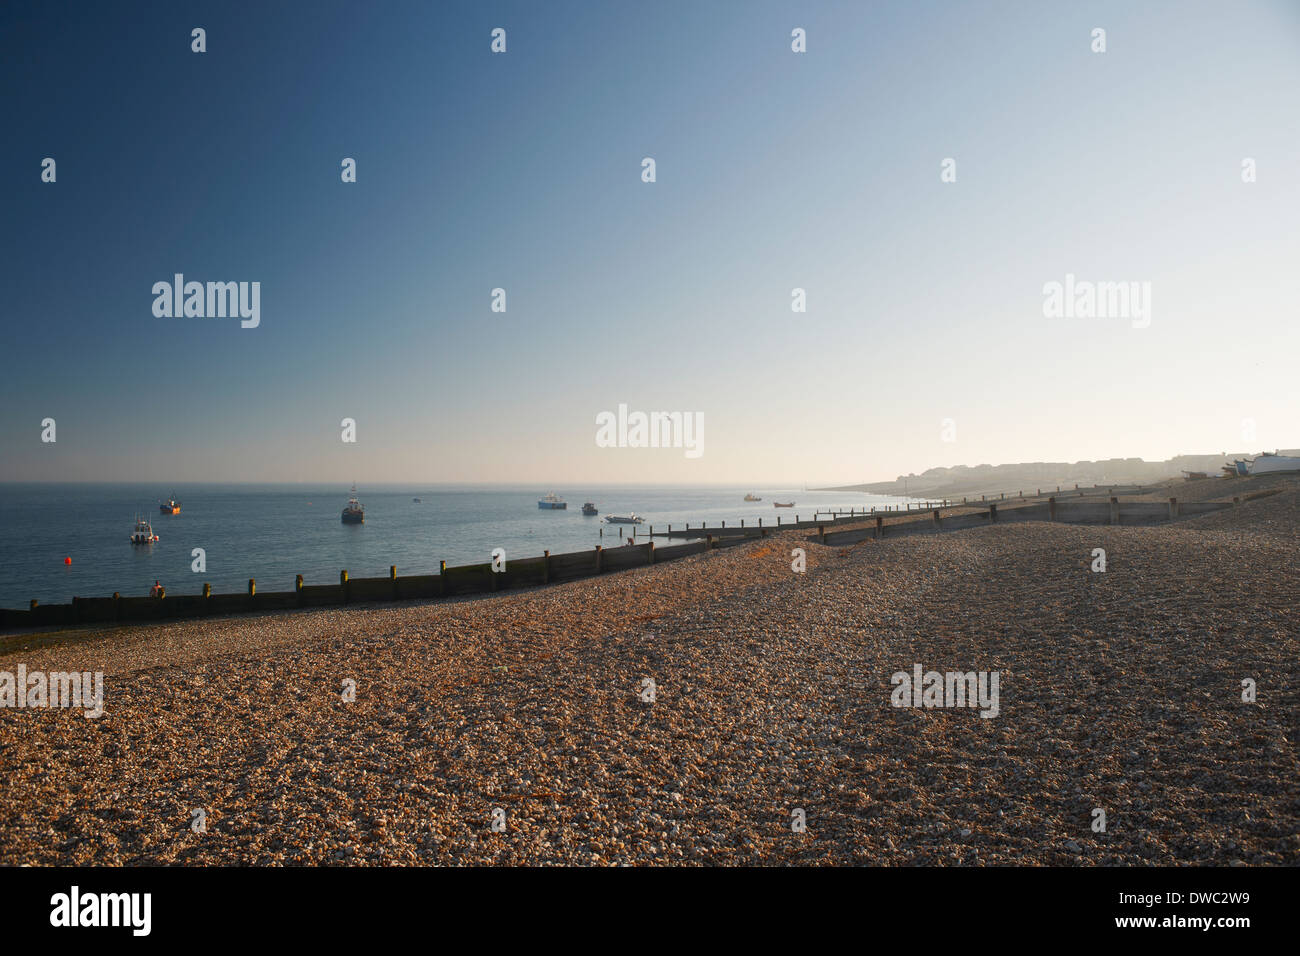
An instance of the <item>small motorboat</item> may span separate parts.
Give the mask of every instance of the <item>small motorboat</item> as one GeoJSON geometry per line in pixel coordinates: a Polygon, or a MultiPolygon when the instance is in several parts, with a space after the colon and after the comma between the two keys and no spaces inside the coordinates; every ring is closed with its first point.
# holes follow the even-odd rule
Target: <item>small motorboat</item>
{"type": "Polygon", "coordinates": [[[550,509],[567,510],[567,504],[563,499],[557,496],[553,492],[547,494],[545,497],[539,500],[538,505],[539,509],[550,509]]]}
{"type": "Polygon", "coordinates": [[[359,524],[364,524],[364,509],[356,495],[356,487],[354,482],[352,488],[351,495],[345,508],[342,512],[341,519],[342,523],[359,524]]]}
{"type": "Polygon", "coordinates": [[[419,497],[413,497],[413,503],[422,503],[422,499],[419,497]]]}
{"type": "Polygon", "coordinates": [[[752,493],[748,493],[750,494],[746,494],[743,500],[747,502],[757,502],[762,500],[761,497],[756,496],[752,493]]]}
{"type": "Polygon", "coordinates": [[[153,533],[150,523],[144,518],[137,516],[135,520],[135,526],[129,540],[132,544],[139,545],[146,545],[154,543],[158,541],[159,537],[153,533]]]}
{"type": "Polygon", "coordinates": [[[783,503],[774,501],[772,505],[776,508],[790,508],[794,506],[795,502],[783,503]]]}
{"type": "Polygon", "coordinates": [[[181,513],[181,507],[174,497],[174,491],[172,497],[160,504],[160,512],[164,514],[173,515],[181,513]]]}
{"type": "Polygon", "coordinates": [[[644,523],[645,519],[630,512],[628,515],[608,515],[603,519],[606,523],[617,524],[629,524],[638,525],[644,523]]]}
{"type": "Polygon", "coordinates": [[[581,509],[583,515],[588,516],[594,516],[598,514],[598,511],[593,502],[584,502],[581,509]]]}

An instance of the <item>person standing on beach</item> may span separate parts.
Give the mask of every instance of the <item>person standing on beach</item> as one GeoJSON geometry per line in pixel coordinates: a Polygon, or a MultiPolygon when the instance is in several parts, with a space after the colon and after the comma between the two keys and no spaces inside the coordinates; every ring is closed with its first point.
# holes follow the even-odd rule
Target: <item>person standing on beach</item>
{"type": "Polygon", "coordinates": [[[150,597],[160,597],[164,590],[157,579],[150,592],[150,597]]]}

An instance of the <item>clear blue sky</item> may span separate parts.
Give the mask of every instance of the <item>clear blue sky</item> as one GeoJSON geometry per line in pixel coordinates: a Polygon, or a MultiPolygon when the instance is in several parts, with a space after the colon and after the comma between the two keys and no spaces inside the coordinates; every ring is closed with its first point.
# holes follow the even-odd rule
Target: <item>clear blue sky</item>
{"type": "Polygon", "coordinates": [[[0,480],[175,480],[828,482],[886,478],[935,465],[1242,451],[1300,444],[1300,228],[1300,3],[385,3],[5,5],[0,15],[3,223],[0,480]],[[236,319],[154,318],[152,284],[179,272],[189,279],[261,281],[261,327],[241,330],[236,319]],[[596,448],[595,415],[618,407],[703,413],[705,455],[692,461],[678,450],[596,448]],[[1152,321],[1044,318],[1042,285],[1065,277],[1152,283],[1152,321]],[[508,53],[489,52],[492,28],[507,29],[508,53]],[[358,183],[340,183],[342,158],[358,160],[358,183]],[[790,312],[791,288],[807,289],[808,313],[790,312]],[[341,418],[356,418],[359,442],[340,442],[341,418]],[[508,312],[490,312],[491,289],[507,289],[508,312]],[[642,157],[656,158],[658,182],[641,183],[642,157]],[[807,30],[807,54],[790,52],[792,28],[807,30]],[[57,419],[57,444],[40,443],[44,417],[57,419]],[[939,182],[944,157],[957,159],[957,183],[939,182]],[[190,52],[194,26],[207,29],[207,53],[190,52]],[[1242,158],[1257,160],[1258,182],[1241,183],[1242,158]],[[39,181],[44,157],[57,160],[57,183],[39,181]],[[1107,29],[1107,52],[1090,51],[1092,28],[1107,29]]]}

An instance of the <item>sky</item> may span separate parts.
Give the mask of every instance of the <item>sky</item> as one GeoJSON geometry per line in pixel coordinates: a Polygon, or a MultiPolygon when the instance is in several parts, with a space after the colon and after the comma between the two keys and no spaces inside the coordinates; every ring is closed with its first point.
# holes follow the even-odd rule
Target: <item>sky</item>
{"type": "Polygon", "coordinates": [[[0,6],[0,253],[0,481],[349,481],[817,484],[880,480],[943,465],[1245,452],[1300,445],[1300,228],[1300,3],[1197,3],[385,3],[76,5],[12,2],[0,6]],[[259,326],[226,317],[155,317],[153,285],[182,272],[188,281],[260,282],[259,326]],[[602,446],[596,417],[620,407],[693,416],[700,450],[602,446]],[[1149,316],[1046,316],[1044,286],[1075,281],[1149,283],[1149,316]],[[191,51],[193,28],[206,30],[206,53],[191,51]],[[341,181],[343,158],[356,159],[356,182],[341,181]],[[506,52],[491,52],[493,29],[506,30],[506,52]],[[791,50],[794,29],[806,31],[806,53],[791,50]],[[492,311],[494,288],[505,289],[506,312],[492,311]],[[806,312],[792,311],[793,289],[805,290],[806,312]],[[42,182],[44,158],[55,159],[55,182],[42,182]],[[643,158],[655,159],[655,182],[643,182],[643,158]]]}

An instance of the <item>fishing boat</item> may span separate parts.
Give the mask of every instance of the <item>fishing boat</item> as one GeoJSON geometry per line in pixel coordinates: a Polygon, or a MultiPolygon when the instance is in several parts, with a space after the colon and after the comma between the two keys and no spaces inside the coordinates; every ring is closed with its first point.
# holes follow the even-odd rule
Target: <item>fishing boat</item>
{"type": "Polygon", "coordinates": [[[160,504],[160,512],[164,514],[174,515],[181,513],[181,507],[174,497],[174,491],[172,497],[160,504]]]}
{"type": "Polygon", "coordinates": [[[351,491],[351,495],[345,508],[342,512],[341,519],[342,523],[359,524],[364,524],[364,509],[356,495],[356,487],[354,482],[351,491]]]}
{"type": "Polygon", "coordinates": [[[1234,459],[1234,466],[1238,476],[1244,477],[1250,474],[1250,469],[1251,460],[1247,459],[1234,459]]]}
{"type": "Polygon", "coordinates": [[[583,515],[588,516],[594,516],[598,514],[598,511],[593,502],[584,502],[581,509],[583,515]]]}
{"type": "Polygon", "coordinates": [[[563,499],[557,496],[553,492],[548,494],[537,502],[539,509],[550,509],[567,510],[567,504],[563,499]]]}
{"type": "Polygon", "coordinates": [[[146,545],[154,543],[158,541],[159,537],[153,533],[150,523],[142,517],[137,516],[135,520],[135,526],[129,540],[132,544],[141,545],[146,545]]]}
{"type": "Polygon", "coordinates": [[[1287,456],[1276,453],[1263,452],[1250,463],[1248,474],[1252,476],[1271,473],[1290,472],[1300,471],[1300,457],[1287,456]]]}
{"type": "Polygon", "coordinates": [[[761,497],[756,496],[752,493],[750,493],[745,496],[743,500],[747,502],[753,502],[762,501],[761,497]]]}
{"type": "Polygon", "coordinates": [[[776,508],[790,508],[794,506],[795,502],[783,503],[774,501],[772,505],[776,508]]]}
{"type": "Polygon", "coordinates": [[[603,519],[606,523],[617,524],[629,524],[638,525],[644,523],[645,519],[632,513],[625,515],[608,515],[603,519]]]}
{"type": "Polygon", "coordinates": [[[413,503],[422,503],[422,499],[419,497],[413,497],[413,503]]]}

